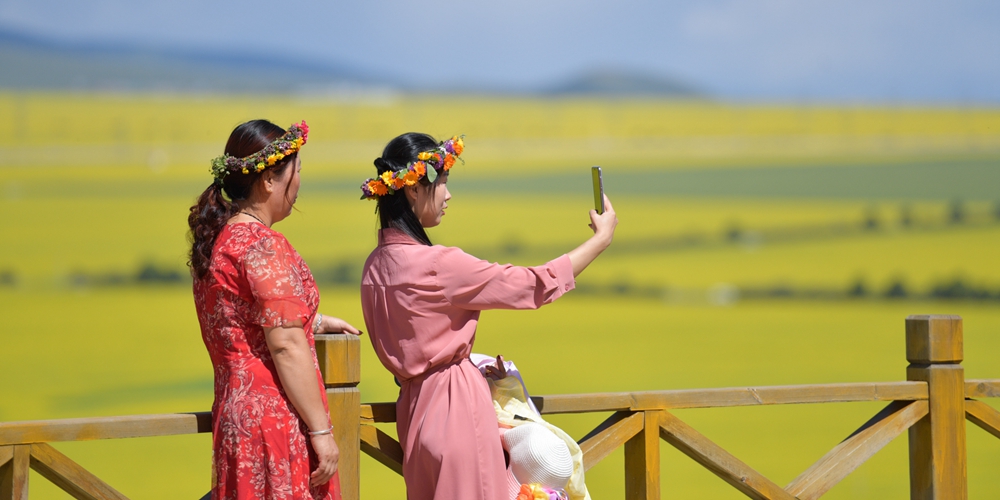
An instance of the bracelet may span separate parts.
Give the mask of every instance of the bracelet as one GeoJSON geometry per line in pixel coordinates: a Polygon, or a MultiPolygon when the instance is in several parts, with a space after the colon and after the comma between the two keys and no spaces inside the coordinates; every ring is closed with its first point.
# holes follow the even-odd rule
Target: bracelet
{"type": "Polygon", "coordinates": [[[331,427],[327,429],[319,431],[308,431],[309,436],[316,436],[323,435],[332,434],[333,427],[331,424],[331,427]]]}
{"type": "Polygon", "coordinates": [[[322,323],[323,316],[321,313],[317,313],[316,320],[314,321],[313,328],[313,333],[316,334],[320,332],[320,328],[322,323]]]}

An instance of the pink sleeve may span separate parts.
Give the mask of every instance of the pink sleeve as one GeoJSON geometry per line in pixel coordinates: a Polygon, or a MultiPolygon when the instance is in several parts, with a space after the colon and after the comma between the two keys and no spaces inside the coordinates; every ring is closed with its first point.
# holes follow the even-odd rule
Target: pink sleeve
{"type": "Polygon", "coordinates": [[[564,255],[543,265],[534,267],[524,267],[491,263],[469,255],[457,248],[446,248],[439,254],[435,267],[438,282],[445,296],[453,306],[471,310],[504,309],[534,309],[551,302],[576,286],[569,257],[564,255]]]}
{"type": "Polygon", "coordinates": [[[262,238],[248,247],[244,259],[244,264],[251,291],[255,300],[253,307],[256,322],[263,327],[294,326],[302,326],[311,315],[309,308],[305,301],[305,292],[299,268],[292,250],[283,238],[277,238],[272,235],[264,235],[262,238]]]}

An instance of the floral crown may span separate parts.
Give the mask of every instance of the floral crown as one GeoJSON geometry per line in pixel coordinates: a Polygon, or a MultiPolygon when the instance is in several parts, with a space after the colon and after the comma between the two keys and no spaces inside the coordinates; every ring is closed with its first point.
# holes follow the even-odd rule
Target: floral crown
{"type": "Polygon", "coordinates": [[[227,154],[217,157],[211,161],[211,172],[217,183],[221,184],[223,180],[228,174],[238,172],[245,174],[252,172],[261,172],[265,169],[274,165],[286,157],[297,152],[307,141],[309,128],[304,120],[297,124],[292,124],[284,134],[270,143],[260,151],[244,158],[237,158],[227,154]]]}
{"type": "Polygon", "coordinates": [[[434,182],[440,173],[449,171],[457,159],[463,161],[460,157],[464,149],[464,134],[442,142],[434,149],[419,153],[416,161],[410,162],[405,169],[397,170],[387,170],[377,177],[368,179],[361,185],[362,195],[361,199],[373,200],[385,195],[391,195],[405,186],[415,185],[425,174],[430,182],[434,182]]]}

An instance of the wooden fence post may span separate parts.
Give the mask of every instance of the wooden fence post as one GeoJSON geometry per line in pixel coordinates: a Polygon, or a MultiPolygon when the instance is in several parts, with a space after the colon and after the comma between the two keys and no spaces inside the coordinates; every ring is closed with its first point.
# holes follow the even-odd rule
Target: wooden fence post
{"type": "Polygon", "coordinates": [[[0,500],[28,500],[28,487],[31,445],[21,445],[0,447],[0,484],[0,500]]]}
{"type": "Polygon", "coordinates": [[[937,315],[907,316],[906,323],[906,355],[910,364],[907,369],[907,380],[928,382],[929,414],[909,429],[911,500],[967,500],[967,489],[964,370],[960,363],[963,359],[963,335],[962,320],[959,316],[937,315]]]}
{"type": "Polygon", "coordinates": [[[660,485],[660,435],[661,411],[650,410],[643,412],[643,429],[624,444],[625,464],[625,499],[630,500],[652,500],[661,498],[660,485]]]}
{"type": "Polygon", "coordinates": [[[360,393],[358,387],[360,380],[360,339],[357,335],[337,334],[315,335],[317,357],[327,390],[327,395],[334,433],[340,452],[339,471],[343,500],[360,500],[360,393]]]}

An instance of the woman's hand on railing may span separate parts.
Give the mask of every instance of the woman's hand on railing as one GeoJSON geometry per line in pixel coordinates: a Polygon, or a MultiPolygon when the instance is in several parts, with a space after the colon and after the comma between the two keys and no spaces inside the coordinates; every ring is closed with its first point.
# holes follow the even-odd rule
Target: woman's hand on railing
{"type": "Polygon", "coordinates": [[[311,443],[318,459],[318,465],[315,471],[312,472],[310,478],[310,486],[315,487],[326,483],[331,480],[337,470],[339,461],[339,448],[332,434],[324,434],[318,435],[310,436],[311,443]]]}
{"type": "Polygon", "coordinates": [[[345,333],[357,335],[365,333],[344,320],[339,318],[325,315],[322,315],[318,331],[315,333],[345,333]]]}

